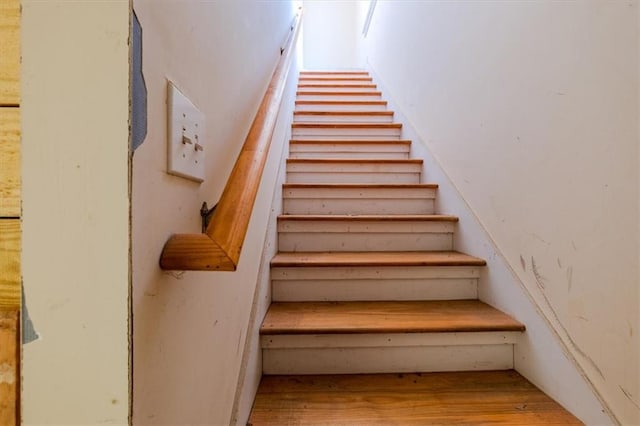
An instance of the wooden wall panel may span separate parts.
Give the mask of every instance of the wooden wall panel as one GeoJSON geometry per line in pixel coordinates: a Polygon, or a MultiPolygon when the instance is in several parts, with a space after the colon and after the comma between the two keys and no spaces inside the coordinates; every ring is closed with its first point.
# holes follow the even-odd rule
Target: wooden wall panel
{"type": "Polygon", "coordinates": [[[20,267],[21,245],[21,231],[19,219],[0,219],[0,309],[19,309],[21,300],[21,272],[20,267]]]}
{"type": "Polygon", "coordinates": [[[0,108],[0,217],[18,217],[21,215],[20,198],[20,114],[19,108],[0,108]]]}
{"type": "Polygon", "coordinates": [[[20,0],[0,0],[0,105],[18,105],[20,102],[19,87],[20,49],[20,0]]]}
{"type": "Polygon", "coordinates": [[[21,276],[20,262],[21,252],[21,226],[19,218],[21,214],[20,171],[20,37],[20,0],[0,0],[0,425],[20,425],[20,342],[21,276]]]}
{"type": "Polygon", "coordinates": [[[11,310],[7,311],[0,309],[0,421],[1,426],[18,424],[20,375],[18,359],[20,355],[19,340],[19,325],[20,315],[18,310],[11,310]]]}

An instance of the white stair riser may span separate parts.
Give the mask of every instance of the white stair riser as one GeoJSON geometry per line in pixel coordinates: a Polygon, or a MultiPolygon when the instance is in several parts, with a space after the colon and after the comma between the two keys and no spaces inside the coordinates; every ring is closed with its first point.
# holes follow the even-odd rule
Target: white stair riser
{"type": "Polygon", "coordinates": [[[363,142],[341,143],[323,143],[310,141],[303,143],[291,142],[289,146],[289,158],[346,158],[379,159],[408,159],[410,152],[410,144],[393,142],[385,143],[369,143],[363,142]]]}
{"type": "Polygon", "coordinates": [[[325,94],[320,95],[310,94],[306,94],[304,93],[297,95],[297,100],[304,101],[363,101],[382,100],[382,96],[377,94],[342,95],[342,94],[335,95],[325,94]]]}
{"type": "Polygon", "coordinates": [[[509,345],[517,343],[522,336],[522,332],[512,331],[477,331],[475,332],[387,333],[325,334],[302,334],[264,335],[260,336],[262,349],[292,349],[331,348],[336,349],[359,348],[433,347],[444,346],[497,345],[509,345]]]}
{"type": "Polygon", "coordinates": [[[387,198],[379,197],[381,198],[359,199],[329,198],[315,199],[288,198],[284,200],[283,212],[286,214],[352,214],[356,215],[363,214],[433,214],[435,210],[433,199],[426,198],[406,199],[387,198]]]}
{"type": "Polygon", "coordinates": [[[274,349],[263,349],[263,373],[268,374],[341,374],[433,372],[487,370],[504,370],[513,368],[512,354],[513,350],[512,345],[478,345],[480,346],[457,347],[369,348],[329,349],[294,349],[290,350],[274,349]]]}
{"type": "Polygon", "coordinates": [[[354,92],[363,93],[378,92],[378,89],[375,87],[349,87],[345,85],[340,85],[338,88],[334,85],[326,84],[322,84],[322,87],[314,86],[316,87],[302,87],[298,86],[297,90],[301,92],[307,91],[335,93],[336,92],[340,93],[347,92],[354,92]]]}
{"type": "Polygon", "coordinates": [[[279,250],[287,252],[344,252],[363,251],[370,252],[393,251],[443,251],[452,250],[453,242],[452,234],[435,234],[431,233],[415,234],[399,234],[387,233],[383,234],[355,233],[342,233],[321,234],[313,233],[281,233],[279,237],[279,250]]]}
{"type": "Polygon", "coordinates": [[[272,300],[278,302],[315,301],[385,301],[394,300],[399,301],[408,300],[451,300],[478,299],[477,279],[451,278],[435,278],[431,279],[355,279],[342,280],[336,279],[329,280],[315,279],[297,281],[289,280],[272,280],[272,300]]]}
{"type": "Polygon", "coordinates": [[[324,172],[309,172],[295,171],[287,172],[287,182],[292,183],[420,183],[420,173],[394,171],[386,172],[377,171],[369,172],[342,172],[328,170],[324,172]]]}
{"type": "Polygon", "coordinates": [[[351,104],[347,103],[343,104],[334,104],[330,103],[324,104],[310,104],[300,103],[296,105],[296,111],[383,111],[387,110],[387,106],[384,104],[351,104]]]}
{"type": "Polygon", "coordinates": [[[397,279],[476,279],[480,277],[482,267],[476,266],[414,266],[410,267],[402,266],[346,266],[318,267],[314,266],[304,267],[293,267],[273,266],[271,270],[271,278],[279,280],[308,280],[321,279],[325,280],[374,279],[392,280],[397,279]]]}
{"type": "Polygon", "coordinates": [[[294,115],[294,122],[335,123],[351,123],[355,122],[360,123],[389,123],[393,122],[393,114],[378,115],[360,114],[346,114],[342,115],[332,114],[307,114],[299,113],[294,115]]]}
{"type": "Polygon", "coordinates": [[[387,266],[382,267],[368,266],[359,267],[271,267],[272,295],[274,301],[341,301],[378,300],[450,300],[473,299],[478,298],[477,283],[481,272],[481,267],[459,266],[421,266],[409,267],[387,266]]]}
{"type": "Polygon", "coordinates": [[[299,128],[293,127],[292,134],[293,139],[308,140],[339,139],[347,139],[351,140],[356,139],[400,139],[401,135],[401,128],[320,128],[299,128]]]}
{"type": "Polygon", "coordinates": [[[351,214],[355,215],[372,214],[434,214],[436,190],[431,188],[400,189],[396,188],[309,188],[284,188],[283,193],[283,214],[351,214]]]}
{"type": "Polygon", "coordinates": [[[453,241],[454,223],[438,222],[392,222],[388,221],[374,222],[358,222],[350,221],[338,222],[308,221],[281,221],[278,226],[280,251],[377,251],[430,251],[439,250],[444,251],[453,249],[453,241]]]}
{"type": "Polygon", "coordinates": [[[313,72],[309,73],[301,71],[298,77],[305,78],[315,78],[328,79],[343,78],[362,77],[366,78],[371,77],[368,72],[336,72],[332,73],[318,72],[313,72]]]}

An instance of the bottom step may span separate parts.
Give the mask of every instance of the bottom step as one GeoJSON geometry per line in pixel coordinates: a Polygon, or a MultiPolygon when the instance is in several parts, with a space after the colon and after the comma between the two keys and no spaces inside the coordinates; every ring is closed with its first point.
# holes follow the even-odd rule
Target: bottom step
{"type": "Polygon", "coordinates": [[[261,381],[248,424],[253,426],[266,425],[389,425],[393,424],[412,425],[491,424],[514,425],[581,425],[580,421],[561,406],[513,370],[504,371],[413,374],[290,376],[264,376],[261,381]]]}

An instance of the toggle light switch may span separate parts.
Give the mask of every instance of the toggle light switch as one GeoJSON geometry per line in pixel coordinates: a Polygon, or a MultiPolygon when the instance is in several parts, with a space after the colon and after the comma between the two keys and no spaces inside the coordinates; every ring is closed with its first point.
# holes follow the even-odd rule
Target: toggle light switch
{"type": "Polygon", "coordinates": [[[204,133],[205,127],[204,114],[183,94],[168,80],[167,97],[168,139],[168,166],[167,173],[179,176],[199,182],[203,182],[205,175],[204,165],[205,161],[204,133]]]}

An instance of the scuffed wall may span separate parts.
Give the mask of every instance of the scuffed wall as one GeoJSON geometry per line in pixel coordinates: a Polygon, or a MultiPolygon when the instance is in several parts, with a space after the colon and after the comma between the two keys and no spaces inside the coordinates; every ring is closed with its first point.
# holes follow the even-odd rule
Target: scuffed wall
{"type": "MultiPolygon", "coordinates": [[[[499,1],[405,2],[379,1],[366,40],[368,63],[375,70],[490,235],[530,295],[597,392],[622,424],[640,423],[640,392],[638,298],[639,267],[638,214],[638,4],[634,1],[503,2],[499,1]]],[[[516,353],[516,366],[528,375],[544,374],[539,366],[522,351],[516,353]]],[[[480,297],[501,306],[501,297],[485,287],[480,297]]]]}
{"type": "Polygon", "coordinates": [[[143,29],[143,72],[148,91],[148,133],[145,141],[135,152],[133,163],[133,295],[134,334],[133,424],[193,424],[224,425],[229,424],[258,273],[276,173],[270,158],[267,163],[237,272],[162,272],[157,264],[163,245],[170,235],[177,232],[200,232],[199,207],[204,200],[211,206],[218,200],[273,72],[294,15],[291,2],[232,1],[188,2],[135,0],[134,8],[143,29]],[[173,81],[206,116],[206,181],[200,184],[166,174],[166,79],[173,81]]]}

